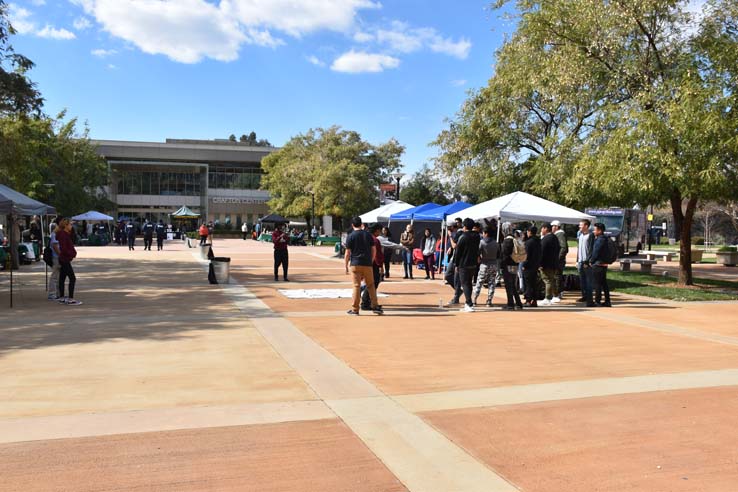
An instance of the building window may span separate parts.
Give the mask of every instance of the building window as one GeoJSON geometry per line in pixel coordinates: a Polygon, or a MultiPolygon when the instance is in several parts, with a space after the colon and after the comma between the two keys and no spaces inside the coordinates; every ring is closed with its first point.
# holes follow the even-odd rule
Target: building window
{"type": "Polygon", "coordinates": [[[126,194],[159,195],[199,196],[201,192],[199,173],[167,172],[159,172],[147,171],[141,172],[122,170],[117,170],[117,194],[126,194]]]}
{"type": "Polygon", "coordinates": [[[258,189],[260,185],[261,175],[261,169],[257,168],[236,168],[230,167],[212,166],[209,171],[208,176],[208,183],[210,188],[227,189],[237,189],[241,190],[248,189],[258,189]]]}

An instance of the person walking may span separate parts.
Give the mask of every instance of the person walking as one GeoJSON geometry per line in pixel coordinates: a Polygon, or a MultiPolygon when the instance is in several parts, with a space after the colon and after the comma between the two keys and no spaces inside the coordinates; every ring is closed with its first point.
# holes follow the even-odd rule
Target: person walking
{"type": "Polygon", "coordinates": [[[54,227],[49,237],[49,247],[52,253],[52,263],[51,274],[49,278],[47,287],[48,293],[47,300],[56,300],[60,299],[59,288],[60,265],[59,260],[60,249],[58,240],[56,236],[56,232],[63,217],[59,216],[53,221],[54,227]]]}
{"type": "Polygon", "coordinates": [[[135,242],[136,232],[135,227],[131,219],[126,225],[125,229],[128,247],[130,251],[135,249],[135,242]]]}
{"type": "Polygon", "coordinates": [[[344,257],[345,273],[352,275],[353,286],[352,307],[346,314],[353,315],[359,315],[361,288],[361,282],[364,281],[368,292],[372,311],[376,314],[383,314],[383,310],[378,304],[372,268],[376,255],[375,239],[370,233],[362,229],[362,221],[360,217],[353,217],[352,222],[352,231],[346,239],[346,251],[344,257]]]}
{"type": "Polygon", "coordinates": [[[612,307],[609,286],[607,280],[607,272],[609,263],[607,242],[612,240],[605,236],[605,225],[597,222],[594,226],[594,233],[595,239],[590,258],[591,270],[592,270],[593,288],[595,295],[595,305],[602,307],[612,307]],[[602,303],[602,293],[604,289],[604,303],[602,303]]]}
{"type": "MultiPolygon", "coordinates": [[[[384,259],[383,246],[379,238],[381,233],[382,226],[380,224],[376,224],[371,227],[370,232],[372,236],[375,253],[374,259],[372,265],[372,269],[375,291],[376,292],[382,280],[382,274],[384,259]]],[[[371,309],[371,300],[368,289],[364,287],[361,298],[361,310],[367,311],[371,309]]]]}
{"type": "Polygon", "coordinates": [[[456,243],[454,255],[454,262],[459,278],[459,286],[456,291],[455,295],[455,299],[460,299],[460,294],[459,290],[463,290],[465,300],[465,304],[461,311],[464,312],[474,312],[472,295],[473,283],[473,277],[478,266],[480,237],[479,234],[473,231],[474,221],[467,217],[463,222],[463,232],[456,243]]]}
{"type": "Polygon", "coordinates": [[[414,232],[412,224],[408,224],[405,231],[401,235],[400,242],[405,249],[402,254],[403,254],[404,279],[413,279],[413,253],[415,242],[414,232]]]}
{"type": "Polygon", "coordinates": [[[167,232],[166,228],[163,222],[163,220],[159,220],[159,221],[155,228],[157,241],[157,251],[163,250],[163,245],[167,232]]]}
{"type": "Polygon", "coordinates": [[[559,299],[559,294],[556,288],[556,282],[557,270],[559,262],[559,242],[555,235],[551,232],[552,226],[545,222],[541,227],[541,232],[542,236],[541,243],[541,270],[545,286],[545,298],[541,301],[541,305],[547,306],[554,303],[553,299],[559,299]]]}
{"type": "Polygon", "coordinates": [[[66,305],[79,305],[83,303],[73,298],[74,294],[76,282],[76,277],[71,264],[77,254],[71,235],[71,231],[72,227],[68,219],[62,219],[56,231],[56,238],[58,242],[59,250],[59,259],[60,269],[58,285],[59,293],[59,302],[66,305]],[[69,296],[64,296],[65,288],[65,282],[69,278],[68,290],[69,296]]]}
{"type": "Polygon", "coordinates": [[[595,307],[592,297],[593,291],[593,273],[591,268],[590,259],[594,243],[594,236],[590,229],[591,222],[587,219],[582,219],[579,224],[579,231],[577,253],[577,268],[580,278],[582,297],[577,301],[586,303],[587,307],[595,307]]]}
{"type": "Polygon", "coordinates": [[[541,242],[537,235],[537,229],[534,225],[527,228],[527,238],[525,242],[526,259],[523,263],[523,273],[525,288],[526,307],[537,307],[537,291],[538,271],[541,263],[541,242]]]}
{"type": "Polygon", "coordinates": [[[257,221],[257,222],[254,227],[256,237],[253,239],[258,240],[262,230],[262,226],[260,222],[257,221]]]}
{"type": "Polygon", "coordinates": [[[144,240],[144,250],[151,251],[151,247],[153,242],[153,236],[155,227],[147,218],[142,228],[142,232],[144,240]]]}
{"type": "Polygon", "coordinates": [[[203,222],[199,229],[200,242],[200,246],[202,246],[206,245],[208,239],[209,233],[209,229],[206,223],[203,222]]]}
{"type": "Polygon", "coordinates": [[[289,236],[286,232],[282,231],[283,224],[276,224],[275,229],[272,234],[272,242],[274,246],[274,280],[278,282],[279,278],[278,272],[281,264],[283,273],[283,278],[285,282],[289,282],[288,275],[288,271],[289,257],[288,252],[289,236]]]}
{"type": "Polygon", "coordinates": [[[518,278],[518,262],[514,259],[515,243],[516,239],[513,236],[514,231],[512,225],[508,221],[502,225],[502,232],[505,237],[501,246],[501,266],[503,273],[503,280],[505,287],[507,298],[507,303],[505,309],[510,310],[518,309],[522,310],[523,306],[519,295],[517,286],[518,278]]]}
{"type": "Polygon", "coordinates": [[[552,230],[559,243],[559,255],[556,269],[555,286],[555,295],[552,299],[552,303],[559,303],[563,295],[563,288],[564,284],[563,279],[563,274],[566,263],[566,259],[569,249],[565,231],[562,229],[560,221],[555,220],[551,222],[552,230]]]}
{"type": "Polygon", "coordinates": [[[431,279],[435,280],[435,256],[436,238],[432,233],[430,228],[425,228],[424,235],[421,239],[420,246],[423,256],[423,261],[426,274],[425,280],[431,279]]]}
{"type": "Polygon", "coordinates": [[[242,238],[243,240],[247,240],[248,232],[248,226],[245,221],[241,226],[242,238]]]}
{"type": "Polygon", "coordinates": [[[482,289],[485,284],[488,288],[486,306],[491,307],[493,298],[495,291],[495,286],[498,270],[498,265],[500,253],[499,243],[495,240],[496,231],[489,227],[485,227],[479,246],[479,269],[473,295],[474,306],[478,305],[477,301],[482,289]]]}

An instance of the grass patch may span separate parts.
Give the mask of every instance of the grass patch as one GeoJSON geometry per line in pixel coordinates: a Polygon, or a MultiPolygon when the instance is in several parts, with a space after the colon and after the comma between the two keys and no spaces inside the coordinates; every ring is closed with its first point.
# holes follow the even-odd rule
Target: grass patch
{"type": "MultiPolygon", "coordinates": [[[[695,285],[687,287],[677,287],[677,279],[672,276],[665,277],[657,275],[634,272],[624,272],[610,268],[607,275],[610,290],[622,293],[684,302],[695,301],[738,300],[738,282],[699,278],[694,279],[695,285]]],[[[567,268],[565,273],[576,274],[576,268],[567,268]]]]}

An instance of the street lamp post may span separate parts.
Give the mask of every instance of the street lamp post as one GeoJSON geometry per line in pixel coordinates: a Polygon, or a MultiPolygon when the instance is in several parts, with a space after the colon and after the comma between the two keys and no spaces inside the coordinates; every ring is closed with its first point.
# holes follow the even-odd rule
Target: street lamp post
{"type": "Polygon", "coordinates": [[[396,199],[400,201],[400,181],[405,175],[406,174],[400,172],[396,172],[391,174],[391,177],[395,178],[397,183],[396,188],[396,199]]]}

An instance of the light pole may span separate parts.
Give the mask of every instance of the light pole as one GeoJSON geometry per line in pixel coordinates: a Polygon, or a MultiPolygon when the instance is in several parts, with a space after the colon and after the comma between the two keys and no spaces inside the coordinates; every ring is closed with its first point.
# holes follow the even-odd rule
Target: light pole
{"type": "Polygon", "coordinates": [[[400,181],[405,175],[404,173],[400,172],[396,172],[389,175],[394,178],[395,178],[397,183],[396,186],[396,200],[400,200],[400,181]]]}

